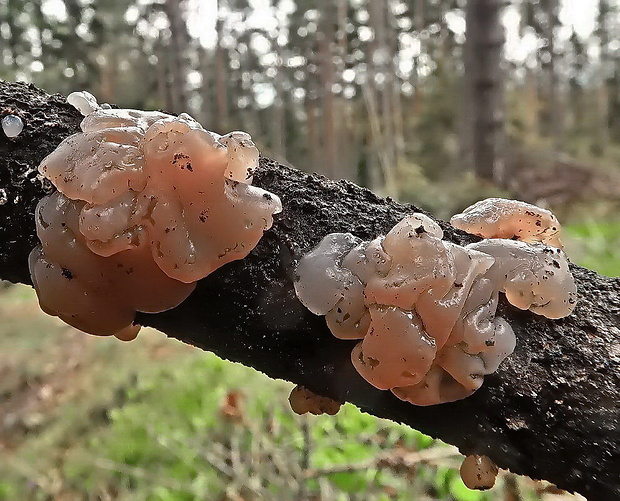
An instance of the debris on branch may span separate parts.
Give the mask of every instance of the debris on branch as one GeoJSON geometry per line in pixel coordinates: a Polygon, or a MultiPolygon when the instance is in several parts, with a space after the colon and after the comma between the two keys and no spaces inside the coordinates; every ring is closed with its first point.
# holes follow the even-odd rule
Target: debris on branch
{"type": "MultiPolygon", "coordinates": [[[[514,308],[502,299],[497,312],[511,324],[517,338],[517,348],[495,373],[487,376],[481,389],[468,398],[443,405],[416,407],[372,386],[359,376],[349,360],[354,341],[338,339],[331,335],[324,318],[313,315],[295,298],[293,268],[299,258],[329,233],[348,232],[367,241],[387,232],[403,217],[420,209],[377,197],[369,191],[346,181],[335,182],[290,168],[262,157],[253,184],[281,197],[284,212],[274,217],[274,224],[247,258],[232,262],[199,281],[193,294],[177,308],[159,314],[139,314],[137,321],[197,347],[254,368],[274,378],[285,379],[334,400],[351,402],[369,413],[403,423],[458,447],[464,455],[486,455],[502,468],[555,483],[560,488],[581,493],[592,500],[620,499],[620,280],[602,277],[587,269],[570,265],[579,291],[576,309],[571,316],[554,321],[514,308]]],[[[82,115],[60,95],[51,96],[29,85],[0,82],[0,117],[13,114],[23,121],[23,131],[12,139],[0,133],[0,279],[31,284],[26,258],[37,243],[33,210],[39,200],[52,189],[36,175],[39,162],[67,136],[78,131],[82,115]]],[[[446,240],[463,245],[478,239],[438,220],[446,240]]]]}

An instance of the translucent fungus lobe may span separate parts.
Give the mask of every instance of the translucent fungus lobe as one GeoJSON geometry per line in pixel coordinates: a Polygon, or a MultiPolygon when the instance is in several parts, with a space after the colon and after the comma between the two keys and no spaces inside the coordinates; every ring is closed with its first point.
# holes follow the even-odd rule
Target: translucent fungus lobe
{"type": "Polygon", "coordinates": [[[42,309],[49,314],[57,316],[76,328],[92,334],[105,335],[117,334],[133,323],[136,311],[149,312],[159,312],[176,306],[191,293],[196,285],[183,283],[169,277],[154,264],[145,238],[142,244],[107,257],[102,257],[90,251],[79,229],[79,214],[84,205],[84,201],[74,201],[57,192],[39,202],[36,211],[37,233],[42,245],[34,249],[30,255],[30,270],[42,309]]]}
{"type": "Polygon", "coordinates": [[[86,116],[99,108],[99,106],[96,99],[93,95],[86,91],[79,91],[70,93],[67,98],[67,102],[76,108],[82,115],[86,116]]]}
{"type": "Polygon", "coordinates": [[[316,415],[324,414],[335,415],[340,409],[342,404],[332,399],[315,394],[303,386],[296,386],[291,392],[289,396],[289,402],[293,411],[297,414],[301,415],[309,413],[316,415]]]}
{"type": "Polygon", "coordinates": [[[176,117],[157,112],[103,108],[86,94],[80,92],[69,100],[86,115],[81,125],[83,132],[67,138],[40,164],[39,171],[54,183],[59,193],[42,200],[37,211],[38,233],[44,247],[35,249],[31,257],[31,270],[42,307],[80,329],[97,334],[116,334],[121,327],[131,324],[136,311],[160,312],[175,306],[189,294],[195,282],[227,263],[247,256],[273,222],[272,215],[282,210],[278,196],[249,184],[258,165],[258,151],[247,133],[237,131],[223,137],[208,131],[188,115],[176,117]],[[76,297],[84,297],[84,308],[62,298],[63,272],[66,268],[74,278],[70,287],[76,297]]]}
{"type": "Polygon", "coordinates": [[[513,330],[505,320],[496,316],[499,294],[503,292],[513,305],[550,318],[560,318],[571,313],[575,304],[576,288],[563,251],[543,244],[503,239],[484,240],[464,247],[442,240],[443,232],[437,224],[423,214],[412,214],[399,222],[384,236],[366,243],[349,234],[337,233],[327,235],[318,246],[299,260],[295,287],[300,300],[314,313],[326,316],[328,328],[337,338],[362,340],[352,349],[351,362],[360,375],[376,388],[390,390],[399,398],[417,405],[431,405],[465,398],[481,387],[485,376],[497,370],[502,361],[514,351],[516,341],[513,330]]]}
{"type": "Polygon", "coordinates": [[[498,198],[489,198],[478,202],[467,208],[463,212],[452,217],[450,221],[453,226],[460,229],[484,238],[521,240],[528,243],[541,242],[547,245],[562,248],[560,237],[561,227],[556,217],[548,210],[521,201],[498,198]]]}
{"type": "Polygon", "coordinates": [[[468,455],[463,462],[460,468],[460,475],[463,482],[469,489],[480,490],[487,490],[493,487],[499,470],[497,466],[489,457],[482,455],[468,455]]]}

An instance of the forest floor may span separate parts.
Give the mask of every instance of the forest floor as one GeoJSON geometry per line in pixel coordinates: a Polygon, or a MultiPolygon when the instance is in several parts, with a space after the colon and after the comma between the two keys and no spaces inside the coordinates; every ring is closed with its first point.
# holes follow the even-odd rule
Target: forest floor
{"type": "MultiPolygon", "coordinates": [[[[452,448],[408,428],[366,415],[347,403],[337,416],[299,417],[289,411],[287,397],[293,385],[269,379],[255,371],[196,350],[148,328],[133,343],[85,335],[40,312],[33,290],[25,286],[5,286],[0,283],[0,500],[181,500],[204,499],[213,500],[292,499],[333,500],[426,500],[489,501],[493,500],[554,501],[583,499],[557,491],[552,486],[502,472],[495,487],[484,494],[465,489],[457,472],[462,457],[452,448]],[[411,460],[419,450],[429,451],[422,459],[411,460]]],[[[568,248],[581,262],[609,275],[620,275],[617,224],[597,225],[589,223],[570,226],[568,248]]]]}

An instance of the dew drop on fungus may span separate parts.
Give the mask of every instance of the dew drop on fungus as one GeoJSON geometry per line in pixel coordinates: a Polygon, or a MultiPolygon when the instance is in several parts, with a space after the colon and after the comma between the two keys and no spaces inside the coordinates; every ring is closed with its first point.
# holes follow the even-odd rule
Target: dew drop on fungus
{"type": "Polygon", "coordinates": [[[8,138],[14,138],[18,136],[22,131],[24,127],[23,120],[22,122],[21,118],[15,115],[7,115],[2,118],[1,123],[3,131],[8,138]]]}

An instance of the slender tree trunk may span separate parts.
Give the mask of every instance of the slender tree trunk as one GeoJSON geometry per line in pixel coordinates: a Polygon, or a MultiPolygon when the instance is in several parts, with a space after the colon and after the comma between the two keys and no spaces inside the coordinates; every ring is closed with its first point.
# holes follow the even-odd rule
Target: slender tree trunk
{"type": "Polygon", "coordinates": [[[369,0],[368,6],[369,12],[369,24],[373,29],[375,35],[370,47],[368,65],[369,69],[366,101],[370,118],[373,146],[382,168],[383,178],[383,190],[388,196],[397,197],[398,193],[395,172],[394,130],[392,106],[392,97],[393,69],[391,63],[392,52],[388,43],[387,0],[369,0]]]}
{"type": "Polygon", "coordinates": [[[100,93],[98,97],[103,102],[114,102],[116,95],[116,91],[118,72],[118,57],[114,50],[110,47],[107,47],[102,51],[103,61],[99,68],[100,79],[99,86],[100,93]]]}
{"type": "Polygon", "coordinates": [[[172,111],[179,113],[187,111],[187,85],[188,63],[189,36],[185,20],[186,4],[184,0],[166,0],[165,7],[166,12],[170,25],[170,51],[169,62],[171,71],[173,108],[172,111]]]}
{"type": "Polygon", "coordinates": [[[322,115],[323,121],[322,135],[323,161],[322,171],[329,177],[333,179],[338,175],[336,162],[337,152],[337,141],[335,123],[335,99],[333,88],[335,81],[335,71],[333,57],[333,48],[335,41],[335,27],[336,17],[335,6],[330,1],[321,14],[321,27],[318,40],[320,60],[320,67],[321,95],[323,103],[322,115]]]}
{"type": "Polygon", "coordinates": [[[216,114],[214,126],[216,132],[221,134],[226,132],[228,127],[229,114],[228,105],[227,87],[226,83],[228,78],[228,63],[226,49],[222,46],[223,30],[223,23],[219,19],[216,24],[217,38],[215,53],[215,70],[216,104],[216,114]]]}
{"type": "Polygon", "coordinates": [[[198,48],[199,69],[201,76],[201,80],[200,95],[201,99],[200,114],[202,122],[209,127],[212,127],[213,121],[213,109],[211,93],[212,67],[212,60],[209,51],[203,47],[198,48]]]}
{"type": "Polygon", "coordinates": [[[500,15],[505,2],[501,0],[469,0],[467,4],[466,19],[465,68],[466,80],[472,108],[470,113],[471,121],[473,158],[476,174],[483,179],[500,183],[504,180],[504,82],[502,64],[505,37],[500,15]]]}
{"type": "Polygon", "coordinates": [[[599,119],[598,143],[600,147],[600,153],[602,154],[608,149],[610,136],[609,129],[609,106],[611,93],[609,88],[610,76],[612,72],[611,65],[611,60],[609,48],[609,34],[607,21],[610,10],[610,4],[609,0],[599,0],[598,33],[600,44],[600,62],[601,68],[599,72],[600,76],[600,80],[597,95],[597,104],[599,119]]]}
{"type": "Polygon", "coordinates": [[[276,37],[272,42],[276,51],[276,74],[274,79],[275,97],[272,107],[271,139],[271,144],[274,157],[280,161],[284,161],[286,157],[285,124],[285,106],[286,102],[284,94],[284,69],[282,53],[285,49],[279,45],[276,37]]]}
{"type": "Polygon", "coordinates": [[[548,123],[548,135],[552,138],[554,151],[560,151],[562,142],[562,119],[559,83],[557,64],[556,29],[559,24],[559,0],[545,0],[543,4],[546,16],[546,24],[544,28],[544,32],[547,42],[546,51],[547,55],[545,61],[542,66],[545,74],[545,104],[546,108],[545,112],[548,123]]]}
{"type": "Polygon", "coordinates": [[[317,124],[317,119],[316,100],[310,88],[305,97],[306,122],[307,130],[306,134],[308,155],[310,161],[309,170],[313,172],[318,172],[320,159],[320,142],[317,124]]]}
{"type": "Polygon", "coordinates": [[[524,119],[524,123],[526,131],[526,137],[531,141],[538,137],[540,133],[539,126],[539,113],[540,105],[538,97],[537,81],[534,69],[526,67],[525,72],[525,96],[523,109],[524,119]]]}

